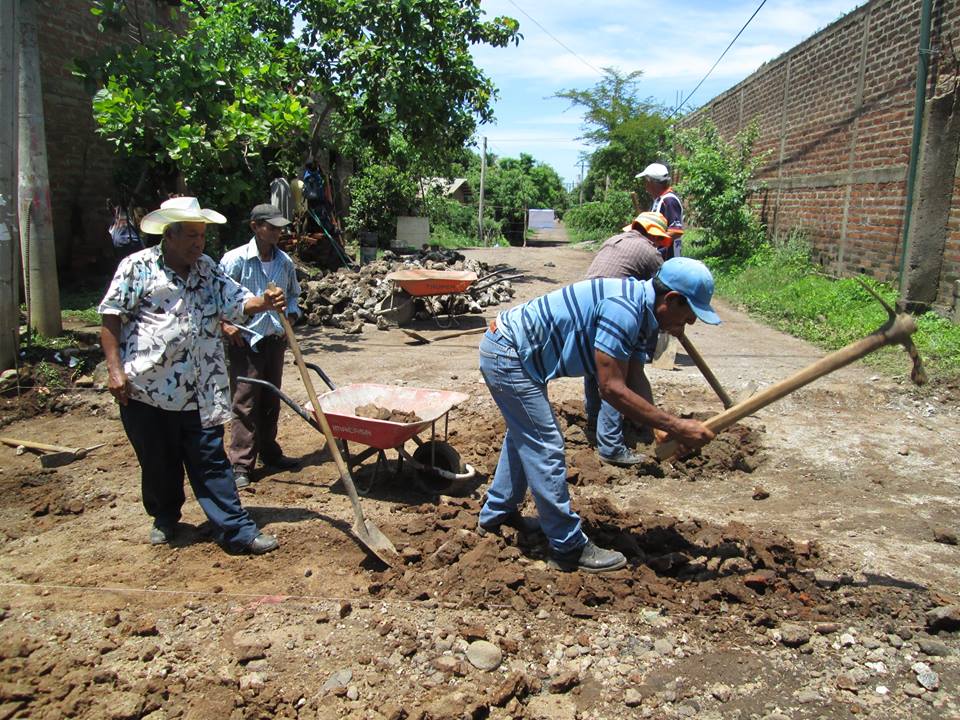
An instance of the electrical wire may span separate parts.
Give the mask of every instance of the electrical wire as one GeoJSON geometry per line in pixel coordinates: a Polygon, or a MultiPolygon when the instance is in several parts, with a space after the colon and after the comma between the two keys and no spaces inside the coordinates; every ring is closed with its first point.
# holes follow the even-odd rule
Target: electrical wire
{"type": "Polygon", "coordinates": [[[702,85],[710,75],[737,40],[747,27],[757,15],[762,7],[766,4],[767,0],[762,0],[759,5],[740,30],[734,37],[723,52],[697,85],[666,119],[668,119],[677,114],[702,85]]]}
{"type": "Polygon", "coordinates": [[[582,63],[589,68],[600,75],[604,75],[603,71],[597,68],[579,55],[551,33],[540,23],[528,13],[524,10],[513,0],[508,0],[511,4],[559,45],[575,57],[582,63]]]}

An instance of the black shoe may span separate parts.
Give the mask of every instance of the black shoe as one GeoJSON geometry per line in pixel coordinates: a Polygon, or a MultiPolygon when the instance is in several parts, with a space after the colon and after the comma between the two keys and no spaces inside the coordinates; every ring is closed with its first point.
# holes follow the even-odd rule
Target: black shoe
{"type": "Polygon", "coordinates": [[[149,536],[150,545],[156,545],[169,544],[173,541],[175,534],[175,526],[161,525],[155,524],[151,529],[149,536]]]}
{"type": "Polygon", "coordinates": [[[276,549],[280,546],[276,537],[264,533],[260,533],[242,550],[250,554],[259,555],[267,553],[276,549]]]}
{"type": "Polygon", "coordinates": [[[238,490],[250,486],[251,482],[247,471],[239,470],[235,470],[234,473],[235,485],[238,490]]]}
{"type": "Polygon", "coordinates": [[[621,552],[598,547],[589,539],[584,546],[569,554],[552,553],[548,564],[555,569],[567,572],[578,570],[594,573],[600,573],[618,570],[626,565],[626,558],[621,552]]]}
{"type": "Polygon", "coordinates": [[[524,534],[533,534],[541,531],[540,523],[537,518],[531,518],[525,517],[518,511],[514,511],[503,517],[498,521],[492,524],[484,525],[478,522],[477,533],[482,537],[490,533],[499,535],[503,526],[511,527],[524,534]]]}
{"type": "Polygon", "coordinates": [[[262,463],[264,467],[271,469],[286,470],[295,469],[300,467],[300,463],[298,460],[285,456],[281,454],[281,455],[271,458],[262,458],[262,463]]]}
{"type": "Polygon", "coordinates": [[[635,453],[628,449],[616,455],[611,457],[600,455],[601,462],[620,467],[631,467],[644,462],[647,460],[646,455],[635,453]]]}

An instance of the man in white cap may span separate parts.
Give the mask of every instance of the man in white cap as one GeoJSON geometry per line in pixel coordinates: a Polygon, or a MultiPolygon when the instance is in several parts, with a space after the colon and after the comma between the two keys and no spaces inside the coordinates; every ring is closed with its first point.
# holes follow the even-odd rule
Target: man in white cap
{"type": "Polygon", "coordinates": [[[478,519],[478,533],[491,533],[508,524],[529,533],[531,519],[520,517],[519,508],[529,488],[537,510],[539,525],[548,541],[551,565],[565,571],[608,572],[626,565],[624,554],[596,546],[584,533],[579,516],[572,509],[566,479],[564,440],[548,398],[547,383],[556,377],[596,376],[602,397],[625,416],[648,427],[661,429],[687,446],[696,447],[710,441],[714,434],[700,421],[672,416],[631,390],[630,376],[650,360],[659,330],[677,336],[698,319],[713,325],[721,321],[710,305],[714,282],[708,268],[692,258],[676,258],[666,261],[654,279],[643,281],[632,278],[583,280],[500,313],[485,334],[479,348],[481,373],[507,427],[497,468],[478,519]]]}
{"type": "MultiPolygon", "coordinates": [[[[227,339],[233,416],[227,453],[233,466],[236,485],[239,489],[248,486],[258,457],[266,468],[289,469],[299,466],[297,461],[284,455],[276,439],[280,412],[280,400],[278,395],[254,383],[237,382],[237,377],[248,377],[269,382],[277,388],[281,386],[286,339],[281,319],[272,311],[255,316],[241,327],[224,319],[223,332],[227,339]]],[[[297,302],[300,292],[294,264],[290,257],[277,247],[283,228],[290,224],[277,206],[261,203],[251,210],[250,226],[254,236],[248,243],[225,254],[219,264],[223,272],[252,293],[263,294],[271,283],[282,290],[287,300],[286,311],[292,322],[299,313],[297,302]]]]}
{"type": "Polygon", "coordinates": [[[671,178],[668,168],[660,163],[652,163],[635,177],[644,180],[645,188],[652,199],[651,211],[661,213],[666,217],[668,225],[668,232],[673,240],[673,244],[659,248],[664,259],[681,256],[681,241],[684,230],[683,223],[683,209],[679,198],[671,186],[671,178]]]}
{"type": "Polygon", "coordinates": [[[121,422],[140,462],[143,505],[154,523],[149,536],[151,544],[169,544],[174,540],[185,497],[183,485],[184,469],[200,506],[217,530],[217,539],[228,551],[261,554],[278,548],[277,538],[261,533],[239,501],[231,467],[223,448],[223,425],[230,416],[228,384],[220,325],[221,318],[240,323],[245,316],[272,310],[284,311],[286,301],[282,289],[269,290],[257,298],[223,273],[212,259],[203,254],[207,223],[223,224],[227,219],[216,211],[201,208],[196,198],[182,197],[168,200],[141,220],[142,232],[163,235],[160,244],[123,258],[97,311],[102,315],[101,341],[108,369],[108,388],[120,405],[121,422]]]}

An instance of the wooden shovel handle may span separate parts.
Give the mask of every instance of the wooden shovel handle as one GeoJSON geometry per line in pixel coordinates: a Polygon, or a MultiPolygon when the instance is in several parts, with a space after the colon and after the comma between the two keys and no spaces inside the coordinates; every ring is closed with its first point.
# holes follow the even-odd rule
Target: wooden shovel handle
{"type": "MultiPolygon", "coordinates": [[[[767,406],[815,380],[854,362],[884,346],[909,342],[911,336],[916,330],[916,325],[912,317],[906,314],[899,314],[887,325],[868,336],[829,355],[717,415],[703,423],[711,430],[716,433],[731,426],[743,418],[767,406]]],[[[673,456],[681,445],[675,440],[671,440],[657,447],[656,456],[662,460],[673,456]]]]}
{"type": "MultiPolygon", "coordinates": [[[[278,312],[290,348],[293,354],[310,402],[325,437],[327,445],[336,464],[342,481],[346,489],[352,505],[358,527],[361,529],[365,528],[365,520],[354,483],[333,436],[328,422],[322,410],[312,382],[303,359],[302,354],[291,325],[284,312],[278,312]]],[[[276,286],[271,282],[267,288],[272,289],[276,286]]]]}
{"type": "Polygon", "coordinates": [[[29,449],[33,449],[48,452],[66,452],[76,454],[80,456],[86,453],[86,448],[74,448],[18,439],[10,437],[0,437],[0,442],[8,445],[14,447],[22,446],[29,449]]]}

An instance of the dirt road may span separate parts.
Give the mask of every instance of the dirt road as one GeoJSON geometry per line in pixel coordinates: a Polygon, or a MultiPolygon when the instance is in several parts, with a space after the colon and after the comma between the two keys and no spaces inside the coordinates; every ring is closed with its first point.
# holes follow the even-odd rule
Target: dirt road
{"type": "MultiPolygon", "coordinates": [[[[147,546],[148,521],[139,503],[137,464],[107,398],[92,392],[65,399],[62,413],[9,424],[4,434],[75,446],[108,443],[86,459],[56,470],[40,470],[35,458],[0,447],[0,484],[6,499],[0,511],[0,717],[177,718],[395,718],[850,717],[958,717],[958,640],[950,631],[933,635],[925,611],[959,602],[958,546],[943,543],[960,525],[957,506],[960,435],[957,406],[858,365],[832,375],[750,418],[697,460],[625,471],[600,467],[582,432],[581,382],[572,379],[551,384],[551,395],[567,437],[572,493],[591,534],[629,554],[628,568],[608,576],[564,575],[545,568],[541,537],[481,538],[472,531],[487,477],[495,466],[503,426],[477,371],[477,334],[417,347],[401,331],[368,329],[359,337],[316,328],[300,329],[302,349],[338,383],[373,382],[462,390],[472,397],[452,415],[450,443],[478,470],[478,481],[441,498],[422,491],[410,475],[374,485],[363,507],[404,553],[405,567],[386,571],[349,537],[350,508],[319,435],[284,409],[280,439],[287,453],[302,458],[304,469],[262,477],[242,498],[261,526],[281,537],[281,550],[261,558],[227,556],[215,545],[196,503],[188,499],[181,536],[173,548],[147,546]]],[[[769,384],[822,356],[817,349],[759,325],[721,303],[722,327],[692,327],[690,335],[726,388],[734,395],[752,381],[769,384]]],[[[516,300],[531,298],[579,278],[591,256],[569,246],[469,250],[469,256],[526,271],[516,300]]],[[[712,414],[721,406],[691,363],[681,354],[675,370],[649,370],[658,401],[672,411],[712,414]]],[[[297,400],[306,398],[291,364],[283,382],[297,400]]],[[[424,334],[444,332],[426,322],[413,327],[424,334]]],[[[462,319],[461,328],[481,326],[479,316],[462,319]]]]}

